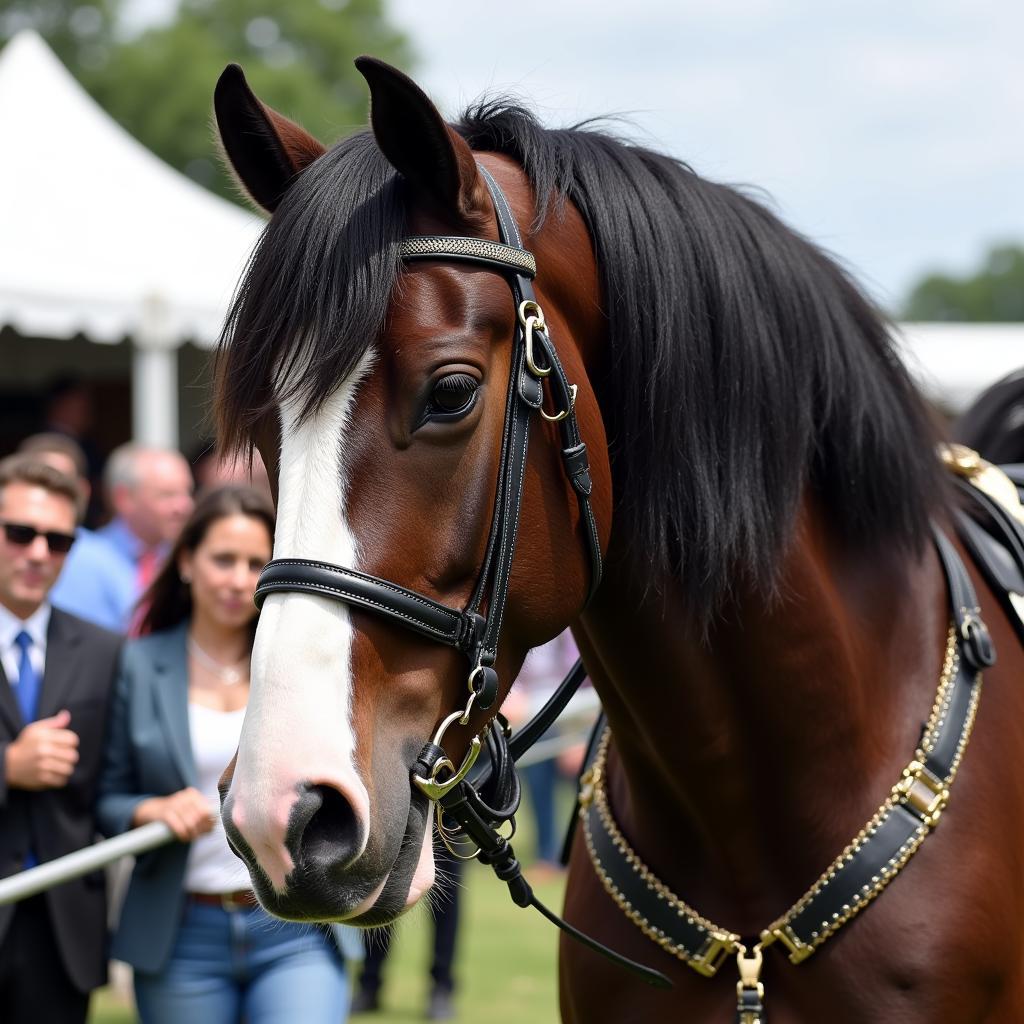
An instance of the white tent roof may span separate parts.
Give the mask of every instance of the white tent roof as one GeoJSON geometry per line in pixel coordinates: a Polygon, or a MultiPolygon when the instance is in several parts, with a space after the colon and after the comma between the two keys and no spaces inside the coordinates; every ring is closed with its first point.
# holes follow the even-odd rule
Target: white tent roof
{"type": "Polygon", "coordinates": [[[11,39],[0,55],[0,132],[5,154],[0,164],[0,327],[9,325],[25,335],[66,338],[80,333],[97,342],[115,342],[147,332],[149,342],[176,345],[188,339],[207,347],[215,341],[232,292],[261,227],[259,218],[210,193],[165,164],[134,139],[93,101],[36,33],[25,30],[11,39]]]}
{"type": "Polygon", "coordinates": [[[1024,323],[904,323],[899,325],[900,351],[909,370],[924,394],[955,412],[962,411],[986,388],[1008,374],[1024,367],[1024,323]]]}

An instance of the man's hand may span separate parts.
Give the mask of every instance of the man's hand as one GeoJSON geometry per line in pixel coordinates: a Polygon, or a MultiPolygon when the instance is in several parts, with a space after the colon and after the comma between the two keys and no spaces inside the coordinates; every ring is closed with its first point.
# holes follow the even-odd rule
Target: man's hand
{"type": "Polygon", "coordinates": [[[71,718],[68,710],[61,710],[57,715],[28,724],[6,748],[4,763],[5,776],[9,787],[27,790],[39,790],[60,788],[66,785],[79,758],[78,750],[79,736],[68,728],[71,718]]]}
{"type": "Polygon", "coordinates": [[[163,821],[169,825],[178,840],[188,843],[212,829],[215,822],[214,813],[205,797],[192,786],[165,797],[154,797],[144,800],[136,806],[132,819],[133,826],[137,827],[153,821],[163,821]]]}

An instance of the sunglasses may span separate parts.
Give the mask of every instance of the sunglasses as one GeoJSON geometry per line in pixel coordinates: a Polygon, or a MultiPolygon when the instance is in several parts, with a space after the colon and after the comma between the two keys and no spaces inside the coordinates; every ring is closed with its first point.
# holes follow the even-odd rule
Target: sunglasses
{"type": "Polygon", "coordinates": [[[75,535],[54,531],[41,531],[30,525],[7,522],[1,522],[6,538],[9,543],[19,546],[26,546],[31,544],[37,536],[41,535],[45,537],[50,553],[55,554],[64,554],[69,551],[75,540],[75,535]]]}

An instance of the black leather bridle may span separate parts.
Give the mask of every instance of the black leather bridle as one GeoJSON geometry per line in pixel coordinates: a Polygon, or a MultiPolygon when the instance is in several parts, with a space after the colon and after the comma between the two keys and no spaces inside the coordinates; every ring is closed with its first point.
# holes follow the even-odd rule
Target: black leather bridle
{"type": "Polygon", "coordinates": [[[466,777],[480,751],[487,725],[473,740],[458,770],[440,748],[445,732],[454,723],[468,724],[471,709],[489,710],[497,698],[499,686],[495,665],[518,529],[531,419],[536,412],[559,425],[563,466],[577,497],[591,566],[588,602],[600,584],[602,569],[600,541],[590,501],[592,486],[586,447],[580,435],[575,409],[576,385],[570,384],[549,336],[530,280],[536,275],[536,259],[525,249],[504,193],[483,166],[478,167],[493,199],[501,242],[461,236],[412,236],[399,243],[403,261],[448,260],[464,262],[502,273],[510,284],[517,313],[514,335],[494,510],[484,559],[473,591],[465,609],[454,609],[393,582],[332,563],[303,559],[273,559],[263,570],[254,596],[258,606],[274,592],[303,592],[331,598],[378,615],[429,640],[451,646],[467,655],[470,666],[467,703],[441,721],[430,745],[436,756],[425,750],[412,781],[432,800],[440,799],[466,777]],[[543,409],[545,379],[558,414],[548,415],[543,409]]]}
{"type": "Polygon", "coordinates": [[[586,446],[580,435],[575,409],[577,385],[570,384],[550,338],[530,280],[537,274],[535,257],[525,249],[505,196],[486,169],[477,165],[494,203],[501,242],[458,236],[415,236],[402,239],[399,252],[404,261],[439,260],[463,262],[501,273],[510,282],[516,315],[494,510],[482,566],[468,604],[459,611],[388,580],[331,563],[304,559],[274,559],[263,568],[254,597],[259,607],[271,592],[303,592],[331,598],[380,616],[423,637],[466,653],[470,666],[466,704],[443,719],[412,768],[412,783],[456,822],[455,828],[441,831],[446,844],[455,834],[506,883],[517,906],[532,906],[572,937],[663,988],[670,984],[662,974],[617,954],[559,918],[534,895],[508,842],[498,829],[515,818],[520,792],[514,763],[556,718],[586,675],[579,661],[538,714],[510,741],[505,721],[487,722],[475,737],[457,770],[441,745],[447,729],[456,723],[467,725],[472,709],[489,710],[497,699],[500,683],[494,669],[519,524],[530,423],[535,412],[559,426],[563,468],[577,497],[591,569],[587,603],[596,593],[603,573],[600,540],[590,501],[592,486],[586,446]],[[545,379],[557,412],[551,416],[543,410],[545,379]],[[486,742],[487,759],[475,764],[486,742]]]}

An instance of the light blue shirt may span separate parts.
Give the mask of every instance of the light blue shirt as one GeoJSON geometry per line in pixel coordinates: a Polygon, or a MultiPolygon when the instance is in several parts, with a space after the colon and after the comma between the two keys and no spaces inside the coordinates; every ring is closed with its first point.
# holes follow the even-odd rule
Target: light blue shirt
{"type": "Polygon", "coordinates": [[[124,634],[128,630],[136,602],[140,595],[138,585],[138,562],[145,549],[143,542],[133,534],[122,520],[116,518],[96,532],[80,529],[60,575],[50,594],[50,600],[54,606],[112,631],[124,634]]]}

